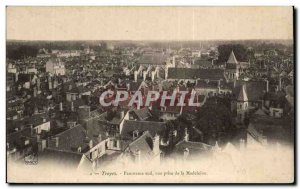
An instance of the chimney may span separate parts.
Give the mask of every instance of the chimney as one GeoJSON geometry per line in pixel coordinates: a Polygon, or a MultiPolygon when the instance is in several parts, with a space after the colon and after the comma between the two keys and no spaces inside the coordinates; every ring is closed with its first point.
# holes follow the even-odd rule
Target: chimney
{"type": "Polygon", "coordinates": [[[48,84],[49,90],[52,90],[52,83],[51,79],[49,79],[48,84]]]}
{"type": "Polygon", "coordinates": [[[180,115],[182,115],[183,110],[183,106],[181,106],[180,111],[180,115]]]}
{"type": "Polygon", "coordinates": [[[35,86],[33,89],[33,96],[36,97],[37,95],[37,90],[35,86]]]}
{"type": "Polygon", "coordinates": [[[53,88],[57,88],[58,83],[56,78],[53,83],[53,88]]]}
{"type": "MultiPolygon", "coordinates": [[[[34,134],[33,124],[30,124],[30,128],[31,130],[30,131],[31,131],[31,135],[33,135],[34,134]]],[[[16,128],[17,129],[17,128],[16,128]]],[[[16,130],[17,131],[17,130],[16,130]]]]}
{"type": "Polygon", "coordinates": [[[138,138],[139,132],[138,134],[138,130],[134,130],[136,131],[133,131],[133,136],[132,140],[136,140],[134,139],[138,138]]]}
{"type": "Polygon", "coordinates": [[[89,148],[92,149],[93,147],[93,141],[91,139],[89,142],[89,148]]]}
{"type": "Polygon", "coordinates": [[[58,149],[59,143],[59,137],[56,137],[55,140],[56,143],[55,144],[58,149]]]}
{"type": "Polygon", "coordinates": [[[63,111],[63,103],[61,101],[59,105],[59,110],[62,111],[63,111]]]}
{"type": "Polygon", "coordinates": [[[118,150],[122,149],[121,148],[120,144],[120,140],[118,139],[116,139],[116,145],[118,150]]]}
{"type": "Polygon", "coordinates": [[[143,80],[145,81],[146,80],[147,72],[145,71],[143,71],[143,80]]]}
{"type": "Polygon", "coordinates": [[[15,78],[16,83],[18,81],[18,77],[19,73],[18,72],[14,75],[16,75],[15,78]]]}
{"type": "Polygon", "coordinates": [[[280,76],[279,78],[279,91],[283,90],[282,89],[282,81],[280,76]]]}
{"type": "Polygon", "coordinates": [[[136,71],[134,71],[134,81],[137,82],[137,80],[138,72],[136,71]]]}
{"type": "Polygon", "coordinates": [[[189,137],[188,130],[189,129],[185,128],[185,132],[184,141],[188,142],[189,141],[189,137]]]}
{"type": "Polygon", "coordinates": [[[125,111],[123,110],[121,110],[120,114],[120,118],[123,119],[125,115],[125,111]]]}
{"type": "Polygon", "coordinates": [[[269,80],[265,81],[267,82],[266,85],[267,85],[266,87],[266,91],[268,94],[269,90],[269,80]]]}
{"type": "Polygon", "coordinates": [[[128,92],[130,89],[130,83],[127,83],[126,86],[128,92]]]}
{"type": "Polygon", "coordinates": [[[71,111],[74,111],[74,104],[72,100],[71,105],[71,111]]]}
{"type": "Polygon", "coordinates": [[[155,71],[152,71],[151,74],[151,80],[154,81],[155,77],[155,71]]]}
{"type": "Polygon", "coordinates": [[[100,133],[97,138],[99,143],[102,141],[102,135],[100,133]]]}
{"type": "Polygon", "coordinates": [[[159,146],[160,142],[160,138],[159,135],[156,134],[153,139],[153,152],[155,155],[160,153],[160,150],[159,146]]]}

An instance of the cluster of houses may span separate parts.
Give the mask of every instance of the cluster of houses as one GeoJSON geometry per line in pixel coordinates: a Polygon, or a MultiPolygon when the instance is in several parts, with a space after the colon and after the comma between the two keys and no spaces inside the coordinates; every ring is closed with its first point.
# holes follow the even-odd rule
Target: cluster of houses
{"type": "MultiPolygon", "coordinates": [[[[88,48],[84,52],[52,50],[51,54],[43,50],[39,57],[20,60],[8,60],[7,67],[6,100],[7,159],[15,161],[23,161],[24,157],[34,154],[39,156],[39,161],[52,162],[56,164],[67,165],[77,170],[95,171],[109,164],[123,164],[139,162],[158,163],[166,159],[171,158],[182,160],[193,158],[193,154],[211,153],[220,148],[217,140],[209,144],[204,141],[192,141],[190,135],[201,134],[200,130],[189,125],[197,120],[197,114],[207,101],[214,98],[225,98],[230,100],[229,109],[237,131],[230,140],[233,146],[238,149],[247,145],[266,146],[269,142],[284,139],[274,135],[281,132],[284,127],[293,127],[294,105],[293,66],[288,65],[285,61],[277,62],[275,66],[269,69],[264,64],[263,69],[267,70],[264,75],[256,76],[250,77],[251,70],[260,70],[256,63],[240,62],[232,51],[223,66],[214,65],[215,58],[198,50],[187,51],[183,49],[162,51],[155,49],[138,47],[140,48],[110,48],[104,52],[96,52],[88,48]],[[148,106],[144,106],[137,102],[134,106],[127,106],[130,98],[117,106],[102,107],[99,102],[99,98],[103,92],[108,90],[113,91],[123,90],[133,94],[137,91],[141,91],[144,97],[151,91],[166,92],[170,93],[184,91],[196,95],[195,101],[199,103],[198,107],[160,105],[160,99],[148,106]],[[178,120],[182,116],[189,122],[176,125],[170,129],[170,122],[178,120]],[[279,73],[274,72],[275,67],[279,73]]],[[[112,95],[104,100],[112,102],[116,96],[112,95]]],[[[279,56],[274,53],[268,56],[279,56]]]]}

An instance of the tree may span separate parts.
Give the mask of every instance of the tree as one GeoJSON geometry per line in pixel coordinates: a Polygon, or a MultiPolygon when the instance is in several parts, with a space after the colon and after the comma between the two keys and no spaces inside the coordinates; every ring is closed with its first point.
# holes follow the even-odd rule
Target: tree
{"type": "Polygon", "coordinates": [[[38,48],[33,46],[27,45],[22,45],[16,48],[12,46],[8,46],[7,49],[7,58],[16,60],[19,59],[23,59],[29,57],[36,57],[36,56],[38,52],[38,48]]]}
{"type": "Polygon", "coordinates": [[[219,54],[218,61],[216,62],[221,63],[227,62],[228,59],[230,55],[231,51],[234,51],[235,56],[238,61],[247,61],[247,48],[246,50],[245,46],[238,44],[224,44],[226,45],[222,45],[218,46],[218,50],[219,54]]]}
{"type": "Polygon", "coordinates": [[[235,128],[234,127],[231,118],[231,114],[229,109],[223,102],[216,100],[218,99],[212,99],[214,100],[207,101],[207,103],[203,106],[202,106],[197,115],[197,123],[196,128],[200,130],[203,134],[204,140],[205,143],[214,144],[214,142],[218,140],[218,141],[222,143],[226,143],[230,137],[232,135],[235,128]]]}

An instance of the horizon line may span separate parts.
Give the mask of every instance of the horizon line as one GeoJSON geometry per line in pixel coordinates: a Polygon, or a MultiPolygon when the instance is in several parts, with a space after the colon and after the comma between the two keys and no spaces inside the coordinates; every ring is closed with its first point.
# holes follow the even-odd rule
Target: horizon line
{"type": "Polygon", "coordinates": [[[55,40],[49,39],[39,39],[35,40],[29,39],[6,39],[6,41],[17,41],[32,42],[36,42],[40,41],[47,42],[62,42],[67,41],[65,42],[78,41],[131,41],[135,42],[152,41],[160,41],[175,42],[179,42],[186,41],[184,42],[203,41],[256,41],[263,40],[261,41],[274,40],[279,40],[290,41],[294,41],[294,38],[290,39],[275,39],[266,38],[262,39],[202,39],[192,40],[194,39],[181,40],[171,39],[173,40],[163,39],[147,39],[143,40],[139,39],[134,40],[130,39],[77,39],[68,39],[64,40],[60,39],[55,40]]]}

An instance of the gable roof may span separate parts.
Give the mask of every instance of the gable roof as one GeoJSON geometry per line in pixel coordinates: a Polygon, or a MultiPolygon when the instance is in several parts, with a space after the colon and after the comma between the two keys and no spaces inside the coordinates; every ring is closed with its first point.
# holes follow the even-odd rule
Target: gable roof
{"type": "Polygon", "coordinates": [[[165,64],[165,63],[167,60],[167,56],[160,53],[155,53],[151,54],[145,54],[139,59],[141,60],[138,60],[137,64],[144,64],[157,65],[161,65],[165,64]]]}

